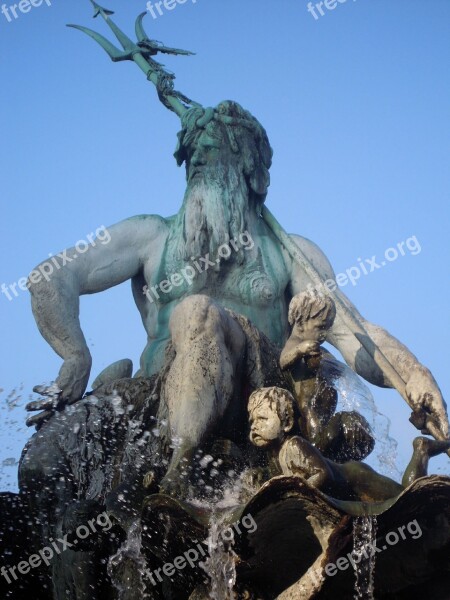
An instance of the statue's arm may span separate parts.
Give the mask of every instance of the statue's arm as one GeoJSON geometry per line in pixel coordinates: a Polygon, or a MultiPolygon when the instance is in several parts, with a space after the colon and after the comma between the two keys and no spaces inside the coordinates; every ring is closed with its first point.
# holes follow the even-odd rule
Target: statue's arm
{"type": "MultiPolygon", "coordinates": [[[[155,216],[142,216],[128,219],[108,228],[101,240],[97,239],[92,242],[86,252],[80,253],[74,248],[65,251],[63,256],[56,257],[60,268],[54,266],[52,274],[35,283],[30,275],[28,285],[32,298],[32,310],[40,332],[55,351],[64,361],[56,381],[57,386],[62,390],[61,400],[71,402],[81,398],[88,382],[92,360],[79,322],[79,299],[81,295],[100,292],[123,282],[135,276],[143,269],[143,265],[157,245],[163,243],[166,227],[164,220],[155,216]]],[[[43,272],[43,262],[33,272],[43,272]]]]}
{"type": "MultiPolygon", "coordinates": [[[[361,323],[370,336],[399,374],[405,383],[410,406],[415,412],[420,410],[432,415],[444,435],[448,437],[448,419],[445,403],[440,390],[431,372],[398,340],[383,328],[366,320],[345,295],[341,294],[346,306],[361,323]]],[[[370,383],[382,387],[393,387],[371,356],[364,348],[345,323],[340,305],[336,304],[337,312],[335,321],[327,336],[327,341],[339,350],[349,366],[370,383]]],[[[290,236],[319,272],[324,281],[335,281],[335,274],[327,258],[317,245],[305,238],[295,235],[290,236]]],[[[292,295],[302,292],[311,284],[311,280],[296,262],[291,261],[291,291],[292,295]]]]}

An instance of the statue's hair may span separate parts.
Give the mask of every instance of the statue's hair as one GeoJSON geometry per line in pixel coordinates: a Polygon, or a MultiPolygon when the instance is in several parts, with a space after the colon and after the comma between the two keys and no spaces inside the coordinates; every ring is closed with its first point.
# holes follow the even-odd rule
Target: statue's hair
{"type": "Polygon", "coordinates": [[[322,320],[327,328],[331,327],[334,321],[336,314],[335,304],[331,298],[314,289],[305,291],[293,297],[290,303],[289,308],[288,320],[291,326],[295,323],[301,324],[310,319],[318,319],[322,320]]]}
{"type": "Polygon", "coordinates": [[[268,403],[271,409],[276,411],[279,418],[282,423],[293,422],[295,417],[295,400],[292,394],[288,390],[274,386],[255,390],[250,396],[248,403],[248,412],[250,413],[257,408],[266,403],[268,403]]]}
{"type": "Polygon", "coordinates": [[[222,131],[223,138],[228,140],[230,148],[233,153],[239,153],[242,159],[243,170],[250,189],[259,201],[264,202],[270,182],[269,170],[272,162],[272,152],[266,131],[255,117],[236,102],[232,101],[223,101],[215,108],[205,108],[195,107],[188,110],[182,117],[182,128],[178,135],[178,144],[174,155],[179,166],[188,161],[202,132],[206,130],[211,137],[217,137],[217,127],[222,131]]]}

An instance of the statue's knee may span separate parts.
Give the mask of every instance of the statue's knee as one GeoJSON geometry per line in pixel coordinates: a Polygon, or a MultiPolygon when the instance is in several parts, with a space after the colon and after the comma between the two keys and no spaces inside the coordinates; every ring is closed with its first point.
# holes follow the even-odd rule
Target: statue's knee
{"type": "Polygon", "coordinates": [[[201,333],[211,323],[220,321],[220,309],[214,301],[209,296],[197,294],[188,297],[178,304],[171,315],[170,324],[170,329],[173,337],[178,337],[178,335],[189,332],[189,335],[201,333]]]}
{"type": "Polygon", "coordinates": [[[193,316],[204,316],[207,312],[209,308],[214,302],[209,296],[202,294],[194,294],[185,298],[177,305],[172,314],[175,318],[186,315],[193,316]]]}

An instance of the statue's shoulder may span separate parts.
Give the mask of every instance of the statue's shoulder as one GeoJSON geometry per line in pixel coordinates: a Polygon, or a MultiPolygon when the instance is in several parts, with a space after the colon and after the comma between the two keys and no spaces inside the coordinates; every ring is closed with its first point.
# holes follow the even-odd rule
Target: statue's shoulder
{"type": "Polygon", "coordinates": [[[159,249],[164,247],[169,231],[169,226],[166,219],[158,215],[153,215],[141,214],[123,220],[107,228],[111,237],[111,242],[108,247],[111,251],[115,251],[122,254],[127,253],[131,256],[138,256],[140,261],[146,262],[150,255],[155,255],[159,249]]]}
{"type": "MultiPolygon", "coordinates": [[[[334,272],[330,262],[325,254],[318,245],[306,237],[295,234],[289,234],[289,236],[299,248],[306,257],[313,265],[320,274],[327,279],[330,278],[334,278],[334,272]]],[[[296,262],[291,260],[292,268],[294,272],[299,268],[296,262]]]]}
{"type": "Polygon", "coordinates": [[[148,239],[167,235],[170,227],[171,217],[167,218],[161,217],[160,215],[150,214],[142,214],[140,215],[136,215],[125,220],[118,224],[124,228],[133,228],[138,236],[143,235],[148,239]]]}
{"type": "Polygon", "coordinates": [[[174,217],[165,218],[159,215],[153,214],[139,214],[141,215],[136,215],[125,220],[124,222],[134,223],[139,226],[140,225],[147,227],[155,227],[168,228],[171,221],[174,217]]]}

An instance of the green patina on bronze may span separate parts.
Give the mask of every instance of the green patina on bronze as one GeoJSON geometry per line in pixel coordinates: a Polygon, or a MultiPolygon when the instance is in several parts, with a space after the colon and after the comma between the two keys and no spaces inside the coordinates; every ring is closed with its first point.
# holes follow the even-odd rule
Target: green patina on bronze
{"type": "MultiPolygon", "coordinates": [[[[27,421],[39,429],[23,453],[20,464],[20,497],[0,495],[0,539],[9,531],[11,507],[24,525],[19,543],[11,542],[11,563],[29,553],[95,519],[103,511],[112,519],[111,534],[81,542],[76,551],[56,555],[52,572],[46,574],[47,589],[38,600],[48,600],[52,585],[54,599],[100,598],[203,600],[211,596],[200,569],[190,568],[155,588],[142,578],[143,556],[152,572],[206,537],[211,518],[222,513],[218,501],[233,486],[233,497],[223,504],[223,525],[237,524],[250,515],[256,528],[238,533],[234,550],[237,556],[235,598],[257,600],[351,597],[354,579],[325,578],[324,566],[352,550],[351,516],[378,515],[382,535],[414,518],[420,520],[424,539],[401,546],[401,557],[390,548],[377,563],[377,591],[389,600],[402,600],[390,590],[426,584],[436,600],[448,598],[438,594],[442,581],[449,582],[444,562],[450,537],[450,479],[427,476],[428,459],[449,448],[450,443],[418,438],[401,487],[359,462],[371,453],[374,443],[368,422],[356,412],[337,412],[337,379],[344,365],[319,348],[326,339],[342,353],[351,371],[374,383],[395,386],[415,412],[415,425],[437,436],[445,436],[447,416],[437,384],[409,351],[385,331],[364,319],[339,290],[331,292],[324,283],[335,274],[321,250],[303,236],[288,236],[265,206],[272,152],[266,130],[251,113],[231,99],[206,108],[174,89],[175,75],[154,59],[160,54],[191,55],[188,51],[168,47],[147,37],[141,13],[136,22],[136,41],[132,41],[111,19],[112,12],[92,1],[96,17],[101,16],[120,43],[120,49],[94,30],[72,24],[97,42],[114,61],[134,61],[156,88],[160,101],[182,120],[174,159],[186,168],[186,195],[176,216],[141,215],[112,226],[109,247],[82,256],[41,285],[31,287],[33,311],[42,334],[64,360],[56,385],[34,389],[48,398],[27,404],[27,411],[45,410],[27,421]],[[79,321],[79,295],[99,292],[129,279],[147,335],[140,371],[133,376],[131,360],[118,360],[102,372],[84,397],[92,360],[79,321]],[[168,278],[192,267],[196,260],[209,266],[165,290],[168,278]],[[240,241],[226,259],[215,263],[221,247],[240,241]],[[146,293],[159,285],[159,297],[146,293]],[[312,568],[319,583],[307,578],[312,568]],[[285,398],[292,391],[291,411],[285,398]]],[[[24,589],[42,589],[30,580],[24,589]]]]}
{"type": "MultiPolygon", "coordinates": [[[[268,171],[271,161],[271,149],[267,139],[267,150],[261,155],[262,163],[267,170],[262,177],[257,161],[252,163],[252,150],[246,146],[242,148],[237,144],[233,131],[235,127],[246,127],[251,129],[257,145],[262,131],[266,137],[264,129],[252,115],[233,102],[224,102],[216,108],[204,108],[174,88],[175,75],[164,69],[162,65],[152,58],[159,53],[177,55],[192,55],[192,52],[168,47],[148,37],[143,26],[143,19],[147,12],[139,14],[135,26],[137,42],[133,42],[114,22],[110,17],[115,12],[103,8],[94,1],[90,0],[95,9],[94,18],[101,15],[122,46],[123,50],[117,48],[101,34],[82,26],[68,25],[85,33],[94,39],[108,54],[114,62],[129,60],[134,61],[156,87],[162,104],[181,117],[184,129],[189,122],[188,127],[197,131],[208,130],[208,125],[215,120],[224,124],[227,134],[227,145],[233,153],[241,152],[243,160],[255,167],[254,172],[249,174],[251,187],[261,195],[260,214],[276,238],[292,259],[300,265],[308,275],[313,283],[321,289],[335,301],[348,328],[362,346],[375,361],[379,369],[397,390],[406,402],[411,405],[405,380],[368,333],[360,321],[348,307],[345,297],[338,288],[331,292],[326,285],[323,278],[308,258],[284,230],[269,210],[263,204],[269,182],[268,171]],[[236,114],[236,107],[246,114],[236,114]]],[[[442,440],[446,439],[438,425],[421,407],[411,406],[413,412],[410,421],[419,428],[426,428],[435,439],[442,440]]],[[[179,145],[175,155],[180,166],[185,160],[188,171],[189,164],[179,145]]],[[[202,138],[197,135],[196,142],[202,138]]]]}

